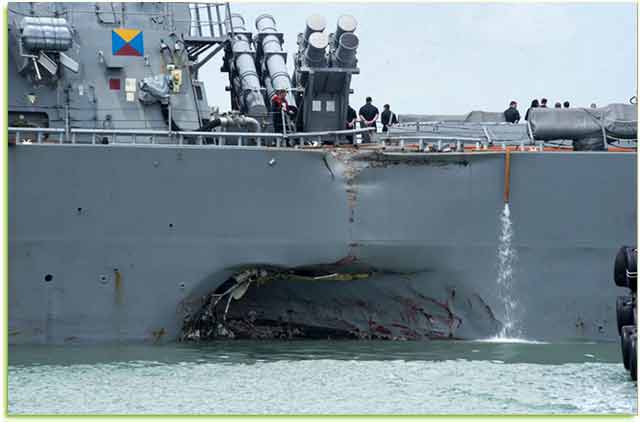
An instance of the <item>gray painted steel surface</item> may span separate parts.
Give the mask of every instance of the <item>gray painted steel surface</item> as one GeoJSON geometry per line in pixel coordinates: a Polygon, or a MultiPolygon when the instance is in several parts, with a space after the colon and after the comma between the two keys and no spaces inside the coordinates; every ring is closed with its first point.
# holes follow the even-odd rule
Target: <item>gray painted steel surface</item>
{"type": "Polygon", "coordinates": [[[637,106],[630,104],[612,104],[598,109],[586,108],[553,109],[539,108],[532,108],[530,115],[530,123],[533,135],[536,139],[551,140],[565,137],[570,139],[587,137],[594,134],[601,135],[605,133],[609,136],[625,139],[637,139],[637,106]]]}
{"type": "MultiPolygon", "coordinates": [[[[177,338],[184,317],[200,308],[203,298],[241,269],[264,266],[283,268],[322,267],[345,273],[368,271],[371,277],[350,281],[279,281],[251,287],[243,299],[231,304],[230,313],[238,317],[253,309],[274,320],[294,317],[299,322],[318,326],[381,331],[400,336],[481,338],[496,334],[505,318],[497,284],[497,255],[505,176],[505,157],[503,153],[423,154],[215,146],[199,145],[120,145],[100,131],[110,145],[49,144],[61,134],[57,132],[40,144],[11,145],[8,152],[9,204],[9,343],[169,340],[177,338]]],[[[104,3],[11,3],[9,17],[9,117],[12,124],[24,123],[54,128],[68,134],[71,128],[167,130],[170,119],[183,130],[198,130],[209,106],[183,51],[226,41],[203,36],[180,40],[170,34],[192,34],[188,4],[122,3],[118,9],[104,3]],[[62,65],[38,82],[31,61],[21,54],[18,30],[23,14],[41,16],[64,15],[76,38],[65,54],[79,65],[75,72],[62,65]],[[139,81],[156,74],[173,78],[168,109],[138,101],[139,81]],[[144,54],[124,57],[112,51],[112,30],[122,28],[142,30],[144,54]]],[[[515,285],[521,329],[526,338],[615,339],[615,287],[611,281],[613,257],[620,244],[636,244],[636,155],[632,153],[522,153],[511,154],[510,199],[517,255],[515,285]]],[[[343,129],[351,75],[359,69],[308,68],[312,79],[302,108],[310,130],[343,129]],[[313,101],[318,101],[322,110],[313,116],[313,101]]],[[[265,109],[247,32],[234,39],[236,63],[245,79],[236,93],[250,93],[248,104],[265,109]]],[[[462,127],[438,125],[442,133],[459,135],[461,131],[497,139],[525,136],[522,125],[501,126],[494,133],[482,126],[462,127]]],[[[316,36],[327,25],[315,18],[307,21],[306,32],[316,36]]],[[[477,112],[461,120],[484,121],[489,115],[477,112]]],[[[418,135],[437,126],[415,126],[418,135]]],[[[307,84],[296,76],[297,87],[307,84]]],[[[241,84],[237,74],[229,82],[241,84]]]]}
{"type": "Polygon", "coordinates": [[[334,62],[333,64],[337,67],[355,67],[357,61],[356,58],[356,51],[359,44],[359,38],[354,34],[349,32],[341,35],[336,49],[333,56],[334,62]]]}
{"type": "MultiPolygon", "coordinates": [[[[92,128],[131,128],[166,129],[167,124],[159,106],[148,107],[137,100],[138,84],[143,78],[160,72],[165,66],[160,50],[161,40],[168,41],[170,33],[188,33],[189,15],[188,4],[138,3],[123,3],[124,9],[117,8],[113,9],[109,3],[98,3],[98,8],[92,3],[9,3],[9,32],[8,85],[11,91],[8,102],[10,122],[14,113],[47,113],[49,127],[65,127],[66,120],[75,127],[92,128]],[[34,85],[31,79],[32,73],[28,68],[18,72],[23,67],[15,38],[22,16],[17,13],[29,14],[32,9],[36,15],[51,16],[55,13],[63,13],[80,43],[76,43],[65,53],[80,64],[79,73],[71,72],[60,66],[60,75],[34,85]],[[112,30],[123,27],[142,30],[145,52],[144,56],[134,57],[112,55],[112,30]],[[109,80],[119,80],[119,89],[111,89],[109,80]],[[133,92],[134,98],[128,98],[126,92],[133,92]]],[[[195,103],[193,83],[189,73],[189,68],[185,65],[179,92],[173,93],[171,99],[173,119],[183,130],[194,130],[200,127],[198,108],[195,103]]]]}
{"type": "MultiPolygon", "coordinates": [[[[367,303],[382,323],[403,322],[403,299],[422,296],[446,304],[462,322],[452,335],[473,338],[495,334],[504,309],[497,295],[496,256],[504,177],[504,154],[466,154],[366,155],[359,158],[317,151],[161,146],[18,145],[9,149],[9,323],[11,343],[175,339],[185,312],[197,309],[202,296],[216,288],[239,268],[254,265],[273,265],[286,268],[335,263],[352,256],[358,264],[375,267],[378,276],[352,282],[276,283],[249,290],[246,305],[242,300],[231,305],[232,313],[257,300],[275,316],[307,303],[307,318],[320,324],[340,311],[345,319],[358,308],[337,306],[315,314],[313,304],[367,303]],[[283,296],[293,298],[287,307],[267,306],[283,296]]],[[[524,336],[545,339],[575,337],[593,339],[615,339],[615,287],[611,281],[612,260],[619,245],[636,243],[636,156],[628,153],[513,153],[511,169],[511,205],[517,253],[516,282],[524,336]]],[[[361,314],[351,322],[357,325],[367,320],[361,314]]]]}
{"type": "Polygon", "coordinates": [[[337,47],[343,35],[347,33],[352,33],[356,30],[357,26],[357,21],[353,16],[349,15],[343,15],[338,18],[336,30],[334,34],[334,42],[337,47]]]}
{"type": "Polygon", "coordinates": [[[320,15],[315,14],[310,16],[306,19],[306,26],[304,34],[304,41],[307,42],[311,34],[317,32],[323,32],[326,28],[326,19],[320,15]]]}
{"type": "Polygon", "coordinates": [[[286,64],[286,53],[282,48],[282,43],[278,36],[275,18],[268,14],[264,14],[256,18],[255,25],[261,38],[260,42],[264,72],[268,75],[268,81],[265,75],[265,85],[267,92],[267,99],[270,103],[274,91],[279,90],[287,90],[287,101],[290,106],[296,107],[295,98],[292,92],[292,85],[286,64]]]}
{"type": "Polygon", "coordinates": [[[330,36],[323,32],[315,30],[325,27],[324,22],[315,17],[308,19],[304,33],[299,34],[298,51],[295,57],[294,83],[297,89],[297,102],[301,110],[297,117],[297,125],[302,131],[309,132],[327,130],[338,130],[346,128],[346,120],[349,98],[351,78],[353,74],[358,74],[356,51],[358,44],[358,39],[353,32],[356,28],[355,19],[349,16],[340,16],[338,24],[338,33],[334,35],[346,37],[341,43],[335,42],[336,46],[330,45],[330,36]]]}
{"type": "Polygon", "coordinates": [[[68,50],[72,44],[72,35],[71,30],[64,18],[58,18],[25,17],[20,21],[21,37],[24,47],[29,50],[64,51],[68,50]]]}
{"type": "Polygon", "coordinates": [[[231,40],[232,50],[235,57],[234,64],[235,64],[238,82],[240,87],[238,93],[242,106],[241,111],[255,115],[266,113],[267,109],[265,105],[264,99],[260,91],[261,85],[257,73],[254,58],[255,53],[252,49],[250,44],[251,36],[246,31],[244,19],[239,15],[232,15],[232,21],[233,29],[236,33],[231,40]]]}
{"type": "Polygon", "coordinates": [[[328,35],[321,32],[313,32],[307,40],[306,47],[304,51],[304,55],[305,65],[311,67],[322,67],[326,66],[326,48],[329,42],[328,35]]]}

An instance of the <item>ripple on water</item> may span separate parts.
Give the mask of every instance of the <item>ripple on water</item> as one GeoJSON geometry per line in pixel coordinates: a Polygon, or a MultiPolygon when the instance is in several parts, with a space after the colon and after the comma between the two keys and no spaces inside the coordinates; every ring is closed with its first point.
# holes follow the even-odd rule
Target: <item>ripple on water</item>
{"type": "Polygon", "coordinates": [[[260,361],[233,364],[201,361],[167,363],[138,361],[84,365],[49,365],[9,367],[9,413],[14,414],[62,413],[213,414],[251,413],[321,414],[336,413],[394,413],[417,414],[452,413],[635,413],[636,385],[628,382],[626,373],[618,363],[571,363],[555,365],[477,361],[469,360],[415,361],[395,360],[375,361],[319,359],[315,360],[300,360],[260,361]]]}

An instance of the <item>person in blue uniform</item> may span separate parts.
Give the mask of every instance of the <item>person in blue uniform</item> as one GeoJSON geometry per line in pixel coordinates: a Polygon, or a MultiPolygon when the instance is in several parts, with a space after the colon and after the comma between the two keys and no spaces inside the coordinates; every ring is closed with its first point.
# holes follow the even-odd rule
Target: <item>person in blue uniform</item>
{"type": "MultiPolygon", "coordinates": [[[[346,129],[354,129],[356,128],[357,118],[357,114],[355,110],[349,105],[348,104],[347,112],[346,125],[346,129]]],[[[353,143],[353,135],[347,135],[346,138],[350,143],[353,143]]]]}
{"type": "Polygon", "coordinates": [[[528,109],[527,110],[525,114],[525,120],[528,121],[529,119],[529,114],[532,108],[538,108],[540,105],[538,99],[533,99],[535,100],[532,100],[530,108],[528,109]]]}
{"type": "Polygon", "coordinates": [[[506,121],[510,123],[518,123],[520,119],[520,115],[518,110],[517,109],[517,102],[515,101],[511,101],[509,105],[509,108],[504,111],[504,116],[506,121]]]}
{"type": "MultiPolygon", "coordinates": [[[[372,97],[366,97],[366,104],[361,107],[359,111],[359,115],[361,123],[363,127],[372,127],[375,129],[377,128],[376,123],[379,116],[379,110],[372,103],[372,97]]],[[[369,134],[371,133],[367,132],[363,134],[362,143],[369,143],[371,139],[369,134]]]]}
{"type": "Polygon", "coordinates": [[[383,126],[382,129],[383,132],[387,132],[389,127],[393,125],[399,123],[396,114],[391,111],[389,103],[383,106],[383,111],[381,114],[381,122],[383,126]]]}

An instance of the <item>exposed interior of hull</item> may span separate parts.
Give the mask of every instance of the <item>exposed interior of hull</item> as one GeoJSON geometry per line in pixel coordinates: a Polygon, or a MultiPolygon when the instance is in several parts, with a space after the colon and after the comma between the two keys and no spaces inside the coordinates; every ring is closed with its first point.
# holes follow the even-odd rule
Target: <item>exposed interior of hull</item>
{"type": "Polygon", "coordinates": [[[382,271],[366,265],[351,263],[345,263],[289,268],[258,266],[241,269],[201,299],[202,307],[184,317],[180,341],[207,341],[219,339],[363,339],[408,340],[475,338],[495,336],[500,330],[503,324],[496,319],[491,308],[478,294],[460,289],[443,286],[421,287],[429,273],[397,273],[390,271],[382,271]]]}

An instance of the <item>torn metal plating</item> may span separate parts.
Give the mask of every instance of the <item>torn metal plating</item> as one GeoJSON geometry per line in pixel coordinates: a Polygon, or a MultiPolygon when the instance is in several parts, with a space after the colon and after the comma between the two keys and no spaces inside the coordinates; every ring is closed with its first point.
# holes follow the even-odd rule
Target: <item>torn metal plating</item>
{"type": "MultiPolygon", "coordinates": [[[[260,331],[266,331],[256,326],[255,313],[249,312],[245,321],[234,320],[227,322],[227,318],[232,300],[240,301],[252,284],[262,285],[273,280],[300,281],[345,281],[364,280],[370,277],[372,273],[364,272],[342,273],[332,272],[335,266],[345,264],[342,260],[336,263],[312,267],[303,267],[287,270],[278,270],[271,268],[252,268],[243,270],[233,276],[221,285],[213,292],[205,296],[202,307],[195,313],[186,313],[183,322],[181,341],[188,341],[209,340],[219,338],[235,338],[238,331],[242,337],[277,338],[283,335],[276,330],[271,333],[266,332],[261,334],[260,331]],[[221,318],[218,314],[217,306],[223,299],[227,299],[221,318]],[[248,331],[252,331],[252,334],[243,333],[248,331]]],[[[295,334],[303,334],[301,330],[297,329],[295,334]]],[[[294,332],[288,332],[286,336],[291,337],[294,332]]]]}
{"type": "Polygon", "coordinates": [[[291,268],[281,268],[265,265],[255,265],[237,269],[237,273],[204,298],[202,308],[184,318],[181,341],[204,341],[225,338],[265,339],[324,338],[406,340],[473,338],[494,336],[502,326],[487,303],[475,291],[468,291],[456,283],[447,284],[430,282],[430,269],[406,273],[376,267],[360,258],[360,243],[352,233],[360,188],[358,177],[365,169],[397,165],[456,166],[468,166],[465,156],[443,159],[439,157],[397,155],[374,151],[335,148],[325,152],[323,162],[333,180],[344,184],[349,212],[349,242],[348,254],[336,262],[291,268]]]}
{"type": "Polygon", "coordinates": [[[339,271],[339,263],[284,270],[257,268],[244,270],[232,277],[215,291],[206,297],[204,306],[196,313],[185,317],[181,341],[205,341],[219,339],[281,339],[304,338],[409,340],[465,338],[471,332],[489,336],[499,331],[501,325],[495,318],[492,311],[477,294],[449,288],[435,293],[440,298],[419,293],[414,287],[420,274],[398,274],[372,270],[368,272],[356,271],[357,265],[347,264],[348,270],[339,271]],[[217,309],[224,299],[226,303],[223,309],[217,309]]]}

